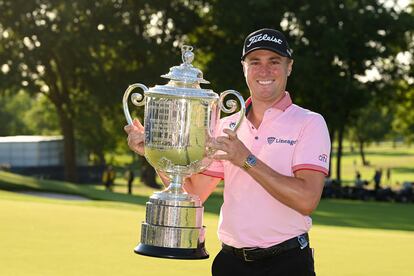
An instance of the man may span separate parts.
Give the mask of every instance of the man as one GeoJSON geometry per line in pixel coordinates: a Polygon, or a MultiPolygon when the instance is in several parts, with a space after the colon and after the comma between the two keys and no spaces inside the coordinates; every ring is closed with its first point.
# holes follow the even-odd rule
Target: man
{"type": "MultiPolygon", "coordinates": [[[[312,251],[309,246],[308,232],[312,223],[309,216],[319,203],[323,187],[324,178],[328,171],[330,144],[329,136],[325,121],[322,116],[293,104],[289,94],[285,90],[288,77],[291,73],[293,64],[292,53],[284,35],[280,32],[272,29],[262,29],[249,34],[245,40],[241,59],[244,74],[251,96],[247,101],[247,111],[246,116],[236,133],[230,129],[239,116],[235,114],[221,120],[216,140],[210,147],[220,151],[213,157],[216,161],[202,174],[193,175],[184,185],[188,193],[197,194],[204,202],[223,177],[224,181],[224,202],[221,209],[218,235],[224,245],[212,264],[212,275],[315,275],[312,251]]],[[[139,154],[143,154],[143,126],[135,119],[134,126],[125,127],[128,137],[128,145],[139,154]]]]}
{"type": "Polygon", "coordinates": [[[102,180],[104,184],[107,191],[111,191],[113,186],[116,175],[114,170],[112,166],[113,165],[109,165],[104,171],[102,176],[102,180]]]}
{"type": "Polygon", "coordinates": [[[128,168],[125,173],[124,176],[125,180],[127,181],[128,193],[128,194],[132,194],[132,189],[133,183],[135,176],[132,169],[130,168],[128,168]]]}

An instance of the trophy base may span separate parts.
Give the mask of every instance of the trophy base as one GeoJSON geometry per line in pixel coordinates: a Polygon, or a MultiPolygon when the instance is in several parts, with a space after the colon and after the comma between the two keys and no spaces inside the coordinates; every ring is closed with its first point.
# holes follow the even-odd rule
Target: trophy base
{"type": "Polygon", "coordinates": [[[180,248],[171,248],[148,245],[140,243],[136,248],[135,246],[134,252],[138,254],[153,257],[163,258],[176,259],[205,259],[209,258],[209,254],[207,252],[205,248],[204,243],[199,244],[197,248],[186,249],[180,248]]]}

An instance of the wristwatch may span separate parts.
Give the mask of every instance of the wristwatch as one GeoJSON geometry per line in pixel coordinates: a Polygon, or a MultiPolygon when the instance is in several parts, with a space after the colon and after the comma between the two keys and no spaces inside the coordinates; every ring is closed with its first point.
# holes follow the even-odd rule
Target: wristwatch
{"type": "Polygon", "coordinates": [[[248,170],[249,169],[257,164],[257,160],[256,158],[253,154],[249,154],[244,163],[242,167],[246,170],[248,170]]]}

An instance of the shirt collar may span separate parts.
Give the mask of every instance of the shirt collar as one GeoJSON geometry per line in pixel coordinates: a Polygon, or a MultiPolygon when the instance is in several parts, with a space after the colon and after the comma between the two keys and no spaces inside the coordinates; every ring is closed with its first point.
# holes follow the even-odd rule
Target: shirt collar
{"type": "MultiPolygon", "coordinates": [[[[281,110],[281,111],[285,111],[291,104],[292,106],[292,101],[289,92],[285,91],[283,97],[274,103],[271,107],[271,108],[275,108],[281,110]]],[[[246,115],[247,115],[251,108],[252,104],[252,101],[250,96],[246,101],[245,106],[246,104],[246,115]]]]}

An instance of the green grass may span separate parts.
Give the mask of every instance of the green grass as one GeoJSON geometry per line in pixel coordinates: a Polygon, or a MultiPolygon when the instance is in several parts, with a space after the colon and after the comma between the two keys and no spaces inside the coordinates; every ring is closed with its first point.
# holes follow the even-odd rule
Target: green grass
{"type": "MultiPolygon", "coordinates": [[[[139,240],[140,221],[145,217],[144,207],[129,204],[128,208],[120,208],[100,202],[97,206],[94,202],[68,202],[60,200],[32,200],[31,196],[11,196],[1,191],[0,210],[8,210],[0,213],[0,220],[3,224],[0,228],[1,260],[0,275],[167,275],[180,275],[184,274],[198,275],[202,271],[208,271],[209,263],[205,261],[197,262],[171,261],[137,256],[133,251],[139,240]]],[[[205,218],[208,225],[215,225],[215,217],[207,214],[205,218]]],[[[210,240],[214,240],[214,233],[209,233],[210,240]]]]}
{"type": "MultiPolygon", "coordinates": [[[[363,166],[360,155],[356,148],[354,152],[350,152],[350,147],[346,146],[344,149],[344,154],[341,160],[342,178],[346,183],[353,183],[355,179],[355,171],[358,170],[361,172],[362,178],[371,181],[370,187],[374,187],[372,181],[375,169],[379,168],[383,168],[382,183],[384,185],[389,185],[394,188],[398,188],[405,181],[414,181],[414,148],[403,144],[396,144],[395,148],[391,142],[384,142],[379,144],[374,144],[366,148],[366,158],[370,164],[369,166],[363,166]],[[387,184],[385,171],[387,168],[391,168],[391,179],[387,184]]],[[[336,158],[332,158],[332,163],[331,172],[333,177],[336,177],[336,158]]]]}
{"type": "MultiPolygon", "coordinates": [[[[210,275],[211,263],[220,246],[216,233],[221,195],[217,192],[205,204],[206,211],[204,217],[207,228],[207,248],[211,255],[210,259],[193,261],[171,260],[145,257],[134,254],[133,249],[139,241],[140,222],[145,218],[145,201],[153,191],[141,185],[135,187],[134,196],[124,195],[126,188],[120,184],[115,189],[116,193],[104,192],[101,187],[80,186],[62,182],[38,180],[8,173],[0,172],[0,199],[0,247],[0,275],[178,275],[210,275]],[[19,191],[30,189],[78,194],[95,200],[84,201],[49,199],[6,191],[4,189],[19,191]]],[[[414,249],[414,204],[381,203],[338,200],[323,200],[313,216],[314,224],[311,233],[311,245],[315,248],[316,268],[319,275],[403,275],[412,275],[411,255],[414,249]]]]}
{"type": "MultiPolygon", "coordinates": [[[[383,168],[382,186],[390,186],[397,190],[404,181],[414,181],[414,146],[410,146],[405,144],[397,143],[394,146],[392,142],[384,142],[377,144],[372,144],[365,148],[366,160],[371,164],[368,166],[363,166],[357,146],[351,153],[349,142],[345,142],[343,152],[343,156],[341,160],[341,167],[342,171],[341,176],[345,185],[354,185],[356,169],[360,171],[363,179],[371,182],[369,186],[371,189],[374,186],[372,181],[374,173],[377,168],[383,168]],[[391,168],[391,179],[387,182],[385,170],[391,168]]],[[[128,167],[133,161],[132,154],[118,154],[107,157],[116,165],[119,172],[122,172],[122,169],[128,167]]],[[[336,179],[336,155],[334,151],[332,155],[331,169],[332,177],[336,179]]]]}

